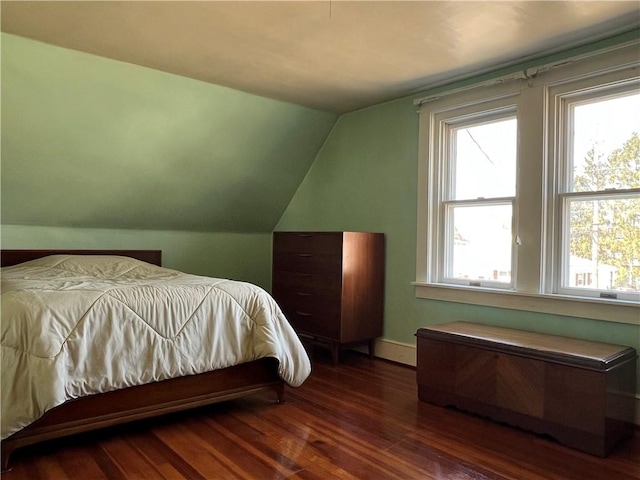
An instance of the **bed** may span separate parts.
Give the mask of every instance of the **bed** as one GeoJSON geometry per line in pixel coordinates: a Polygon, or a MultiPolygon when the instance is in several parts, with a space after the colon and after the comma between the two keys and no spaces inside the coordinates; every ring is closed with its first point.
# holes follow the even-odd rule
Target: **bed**
{"type": "Polygon", "coordinates": [[[304,349],[274,300],[259,287],[247,283],[197,276],[162,268],[160,251],[133,250],[2,250],[2,469],[7,470],[11,454],[18,448],[47,440],[232,399],[267,390],[275,391],[278,403],[283,401],[284,385],[299,386],[310,373],[310,363],[304,349]]]}

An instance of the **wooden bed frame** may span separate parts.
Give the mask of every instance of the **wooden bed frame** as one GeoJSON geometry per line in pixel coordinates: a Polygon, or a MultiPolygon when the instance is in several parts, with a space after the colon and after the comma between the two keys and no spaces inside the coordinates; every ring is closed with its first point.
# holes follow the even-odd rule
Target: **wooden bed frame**
{"type": "MultiPolygon", "coordinates": [[[[1,442],[2,471],[9,467],[10,455],[18,448],[48,440],[106,427],[233,399],[267,390],[276,390],[278,403],[284,402],[284,383],[278,374],[278,361],[272,357],[206,373],[171,379],[71,400],[47,412],[44,416],[25,428],[15,433],[1,442]]],[[[158,265],[161,265],[161,250],[1,250],[1,266],[8,266],[54,254],[115,255],[127,256],[158,265]]]]}

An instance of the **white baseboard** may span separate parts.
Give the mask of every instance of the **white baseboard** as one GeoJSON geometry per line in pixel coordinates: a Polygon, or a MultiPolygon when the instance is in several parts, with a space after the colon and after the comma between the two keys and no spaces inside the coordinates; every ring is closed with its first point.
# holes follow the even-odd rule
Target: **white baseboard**
{"type": "MultiPolygon", "coordinates": [[[[375,341],[374,353],[376,357],[402,364],[415,367],[417,363],[417,349],[415,345],[398,342],[382,338],[380,338],[375,341]]],[[[635,417],[634,421],[636,425],[640,426],[640,394],[636,394],[635,399],[635,417]]],[[[366,347],[362,349],[358,348],[355,350],[366,352],[366,347]]]]}
{"type": "MultiPolygon", "coordinates": [[[[385,339],[383,338],[379,338],[375,340],[374,353],[375,357],[414,367],[417,365],[417,349],[415,345],[408,344],[385,339]]],[[[367,351],[367,347],[356,347],[354,350],[366,353],[367,351]]]]}
{"type": "Polygon", "coordinates": [[[376,339],[374,350],[375,356],[380,358],[414,367],[417,365],[417,349],[415,345],[392,341],[383,338],[381,339],[376,339]]]}

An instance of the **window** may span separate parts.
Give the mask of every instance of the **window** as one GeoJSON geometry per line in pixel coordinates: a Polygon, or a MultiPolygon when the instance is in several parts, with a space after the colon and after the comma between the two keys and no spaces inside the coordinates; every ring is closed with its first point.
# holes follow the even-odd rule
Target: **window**
{"type": "Polygon", "coordinates": [[[640,324],[637,307],[640,297],[640,80],[638,73],[637,43],[566,62],[562,68],[549,65],[524,71],[488,84],[464,88],[437,98],[420,98],[420,139],[416,292],[419,297],[520,309],[640,324]]]}
{"type": "Polygon", "coordinates": [[[631,81],[603,87],[599,85],[576,93],[565,91],[556,93],[556,102],[561,110],[561,132],[563,133],[558,156],[559,178],[557,205],[560,228],[557,235],[560,244],[555,292],[572,295],[628,299],[633,300],[640,291],[640,231],[634,220],[640,213],[640,95],[637,82],[631,81]]]}
{"type": "Polygon", "coordinates": [[[437,226],[441,231],[442,240],[437,255],[440,259],[440,265],[434,274],[438,282],[454,284],[508,288],[513,288],[513,229],[516,186],[516,164],[517,122],[514,106],[496,110],[482,111],[468,117],[454,118],[455,111],[443,117],[439,125],[443,139],[443,147],[439,169],[445,177],[438,201],[443,207],[442,224],[437,226]]]}

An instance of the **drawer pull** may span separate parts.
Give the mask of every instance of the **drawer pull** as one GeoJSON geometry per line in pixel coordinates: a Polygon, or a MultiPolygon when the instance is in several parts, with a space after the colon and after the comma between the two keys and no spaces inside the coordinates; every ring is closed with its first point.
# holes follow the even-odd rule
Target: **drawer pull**
{"type": "Polygon", "coordinates": [[[297,292],[295,293],[299,296],[309,296],[313,295],[311,293],[301,292],[297,292]]]}
{"type": "Polygon", "coordinates": [[[296,314],[300,316],[311,317],[312,315],[311,313],[296,311],[296,314]]]}
{"type": "Polygon", "coordinates": [[[312,255],[313,254],[303,253],[298,253],[297,256],[300,257],[311,257],[312,255]]]}

